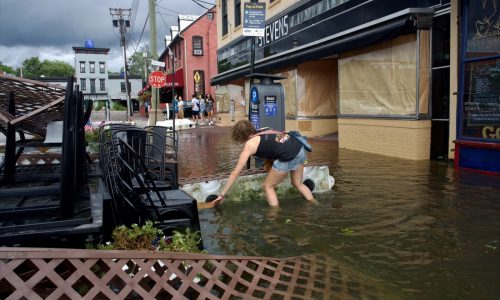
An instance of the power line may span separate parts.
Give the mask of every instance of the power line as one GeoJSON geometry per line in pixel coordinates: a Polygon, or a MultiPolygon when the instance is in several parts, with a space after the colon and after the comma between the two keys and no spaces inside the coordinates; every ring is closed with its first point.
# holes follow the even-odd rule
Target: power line
{"type": "Polygon", "coordinates": [[[137,46],[134,51],[134,55],[137,51],[138,46],[139,47],[141,39],[142,39],[143,34],[145,30],[146,25],[148,21],[149,16],[149,12],[148,14],[145,21],[144,25],[139,38],[139,43],[138,41],[137,46]]]}
{"type": "Polygon", "coordinates": [[[163,7],[159,5],[157,5],[157,8],[159,8],[172,12],[177,15],[182,14],[181,12],[175,11],[171,9],[163,7]]]}
{"type": "Polygon", "coordinates": [[[211,3],[206,1],[200,0],[194,0],[192,1],[196,1],[200,2],[214,6],[217,5],[215,3],[211,3]]]}
{"type": "MultiPolygon", "coordinates": [[[[196,0],[192,0],[194,3],[207,10],[211,9],[210,8],[203,5],[196,0]]],[[[208,2],[203,1],[199,1],[201,2],[206,3],[208,2]]],[[[207,3],[209,4],[213,5],[215,4],[207,3]]]]}
{"type": "Polygon", "coordinates": [[[131,104],[128,76],[127,54],[126,47],[126,36],[127,28],[130,28],[130,23],[131,9],[114,8],[110,8],[110,14],[112,18],[113,27],[119,29],[120,35],[120,44],[122,48],[124,61],[124,68],[125,86],[127,101],[127,118],[133,115],[133,112],[131,104]]]}
{"type": "Polygon", "coordinates": [[[194,0],[193,1],[194,3],[203,8],[208,10],[208,8],[198,2],[194,0]]]}

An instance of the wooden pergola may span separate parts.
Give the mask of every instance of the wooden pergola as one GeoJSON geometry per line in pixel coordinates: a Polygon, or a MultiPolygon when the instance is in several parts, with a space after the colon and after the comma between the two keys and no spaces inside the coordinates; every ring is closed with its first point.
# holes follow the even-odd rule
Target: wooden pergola
{"type": "Polygon", "coordinates": [[[15,126],[16,130],[21,130],[34,135],[43,136],[46,134],[46,127],[49,122],[63,119],[64,103],[65,87],[17,77],[13,77],[0,74],[0,130],[6,134],[8,125],[15,126]]]}

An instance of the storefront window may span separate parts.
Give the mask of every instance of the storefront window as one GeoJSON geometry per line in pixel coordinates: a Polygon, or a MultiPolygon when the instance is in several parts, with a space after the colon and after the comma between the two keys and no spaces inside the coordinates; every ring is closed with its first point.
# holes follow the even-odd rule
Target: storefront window
{"type": "Polygon", "coordinates": [[[500,59],[499,59],[471,62],[465,63],[465,78],[463,98],[462,119],[462,137],[486,139],[500,141],[500,59]]]}
{"type": "Polygon", "coordinates": [[[487,142],[500,142],[500,17],[494,1],[464,1],[464,19],[465,53],[462,53],[462,74],[461,105],[459,109],[460,115],[458,133],[460,138],[478,139],[487,142]]]}
{"type": "Polygon", "coordinates": [[[467,32],[466,57],[468,58],[500,55],[500,18],[499,11],[500,7],[497,7],[498,0],[488,1],[482,0],[484,1],[468,1],[467,20],[467,32]]]}

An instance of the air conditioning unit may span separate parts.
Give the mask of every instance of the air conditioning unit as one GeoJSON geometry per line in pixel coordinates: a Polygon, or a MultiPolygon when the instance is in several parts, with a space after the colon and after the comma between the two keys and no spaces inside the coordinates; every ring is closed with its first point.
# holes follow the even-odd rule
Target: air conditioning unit
{"type": "Polygon", "coordinates": [[[194,55],[203,55],[203,50],[201,49],[194,49],[193,52],[194,55]]]}

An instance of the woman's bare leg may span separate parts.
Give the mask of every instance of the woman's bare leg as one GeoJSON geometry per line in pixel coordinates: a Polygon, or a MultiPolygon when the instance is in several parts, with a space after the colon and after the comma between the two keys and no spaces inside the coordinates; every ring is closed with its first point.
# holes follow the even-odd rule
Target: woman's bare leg
{"type": "Polygon", "coordinates": [[[274,187],[284,180],[285,177],[287,176],[288,172],[280,172],[274,169],[271,169],[268,174],[263,184],[264,192],[265,192],[268,204],[272,207],[276,207],[279,206],[279,203],[274,187]]]}
{"type": "Polygon", "coordinates": [[[316,202],[312,193],[307,186],[303,184],[303,178],[304,164],[301,164],[296,170],[292,171],[291,172],[291,182],[294,187],[299,191],[306,200],[312,202],[316,202]]]}

